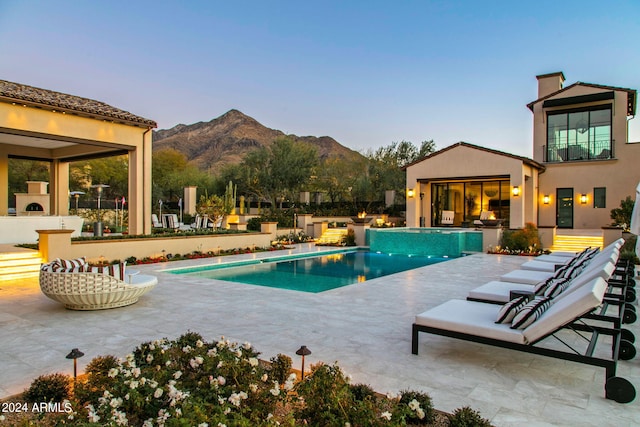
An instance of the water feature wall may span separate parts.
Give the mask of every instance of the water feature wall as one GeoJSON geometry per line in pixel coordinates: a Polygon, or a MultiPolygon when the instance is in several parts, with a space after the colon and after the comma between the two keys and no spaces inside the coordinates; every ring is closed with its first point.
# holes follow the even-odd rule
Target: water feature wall
{"type": "Polygon", "coordinates": [[[368,240],[370,251],[394,254],[423,255],[458,257],[467,252],[483,252],[483,236],[482,231],[444,228],[393,228],[389,229],[368,229],[368,240]]]}

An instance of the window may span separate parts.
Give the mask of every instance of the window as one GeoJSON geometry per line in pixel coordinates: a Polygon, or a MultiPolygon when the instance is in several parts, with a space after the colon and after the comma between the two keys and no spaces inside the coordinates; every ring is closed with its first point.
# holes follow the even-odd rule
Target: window
{"type": "Polygon", "coordinates": [[[502,219],[502,225],[509,226],[511,187],[509,181],[504,179],[481,181],[463,181],[432,183],[432,226],[436,227],[441,225],[442,210],[450,210],[454,212],[454,226],[460,226],[464,223],[471,224],[478,219],[483,211],[492,211],[497,219],[502,219]]]}
{"type": "Polygon", "coordinates": [[[607,159],[612,158],[611,123],[611,106],[607,105],[587,109],[549,113],[547,119],[547,135],[546,162],[554,162],[599,159],[607,159]]]}
{"type": "Polygon", "coordinates": [[[596,187],[595,189],[594,187],[593,207],[596,208],[606,208],[606,188],[604,187],[596,187]]]}

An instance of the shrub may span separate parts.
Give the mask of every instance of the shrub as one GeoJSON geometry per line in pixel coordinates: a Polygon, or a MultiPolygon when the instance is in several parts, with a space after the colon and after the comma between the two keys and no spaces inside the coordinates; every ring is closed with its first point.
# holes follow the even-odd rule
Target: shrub
{"type": "Polygon", "coordinates": [[[427,425],[433,422],[435,417],[435,413],[431,399],[429,395],[425,393],[409,390],[405,390],[401,392],[401,396],[399,402],[401,404],[400,409],[404,411],[404,417],[407,422],[416,425],[427,425]]]}
{"type": "Polygon", "coordinates": [[[31,384],[29,388],[25,391],[23,396],[25,400],[30,403],[51,402],[61,402],[70,397],[70,377],[61,373],[52,373],[54,374],[43,375],[36,378],[31,384]]]}
{"type": "Polygon", "coordinates": [[[508,248],[509,252],[516,253],[522,252],[531,253],[536,253],[542,250],[541,243],[539,236],[537,227],[531,223],[526,223],[524,228],[520,230],[504,230],[501,241],[501,246],[506,249],[508,248]]]}
{"type": "Polygon", "coordinates": [[[277,381],[281,384],[284,384],[289,376],[292,366],[292,360],[289,356],[282,354],[278,354],[278,355],[270,359],[271,364],[270,371],[270,375],[273,380],[277,381]]]}
{"type": "Polygon", "coordinates": [[[366,384],[356,384],[350,386],[353,396],[355,400],[360,401],[375,399],[375,392],[372,387],[366,384]]]}
{"type": "Polygon", "coordinates": [[[491,427],[491,423],[486,419],[481,416],[480,413],[466,406],[461,408],[456,409],[453,414],[448,416],[449,420],[449,425],[452,427],[491,427]]]}
{"type": "Polygon", "coordinates": [[[352,229],[348,229],[346,234],[343,240],[345,246],[356,246],[356,244],[355,231],[352,229]]]}
{"type": "Polygon", "coordinates": [[[631,219],[634,203],[634,202],[629,195],[623,200],[621,200],[619,208],[615,208],[611,210],[611,219],[613,219],[615,225],[622,226],[627,231],[631,221],[631,219]]]}
{"type": "Polygon", "coordinates": [[[75,387],[74,392],[74,397],[79,402],[88,402],[96,400],[101,396],[104,390],[112,386],[113,382],[112,378],[108,376],[110,370],[116,368],[118,364],[118,360],[115,356],[109,355],[104,356],[98,356],[91,360],[85,369],[86,377],[85,381],[79,381],[75,387]]]}

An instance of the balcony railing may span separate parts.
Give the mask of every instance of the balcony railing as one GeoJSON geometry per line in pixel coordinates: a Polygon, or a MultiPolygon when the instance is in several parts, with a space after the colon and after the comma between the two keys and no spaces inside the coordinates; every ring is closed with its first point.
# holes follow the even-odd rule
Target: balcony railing
{"type": "Polygon", "coordinates": [[[568,144],[564,143],[558,144],[551,144],[543,146],[544,162],[584,161],[610,159],[615,158],[615,142],[612,140],[605,140],[601,141],[596,141],[589,143],[568,144]]]}

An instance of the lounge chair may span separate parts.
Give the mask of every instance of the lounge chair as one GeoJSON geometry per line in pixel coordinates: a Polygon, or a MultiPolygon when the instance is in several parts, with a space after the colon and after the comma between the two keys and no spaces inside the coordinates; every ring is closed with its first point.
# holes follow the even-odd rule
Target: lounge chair
{"type": "Polygon", "coordinates": [[[454,211],[444,210],[443,209],[440,224],[444,226],[452,226],[454,223],[454,211]]]}
{"type": "Polygon", "coordinates": [[[503,307],[498,305],[462,300],[451,300],[416,316],[412,329],[412,354],[418,354],[419,346],[419,333],[423,332],[465,340],[565,360],[601,367],[606,369],[605,386],[605,396],[620,403],[627,403],[633,401],[636,393],[633,385],[625,379],[615,376],[622,338],[620,328],[587,325],[581,319],[597,309],[603,302],[607,284],[603,278],[597,278],[572,292],[557,298],[545,310],[536,310],[537,319],[522,329],[515,329],[508,323],[495,323],[503,307]],[[578,331],[585,339],[587,334],[591,334],[585,352],[578,352],[572,348],[566,351],[542,345],[545,340],[552,337],[561,340],[557,335],[563,329],[578,331]],[[594,356],[597,340],[600,335],[612,336],[613,341],[610,359],[594,356]]]}
{"type": "Polygon", "coordinates": [[[152,226],[155,228],[164,228],[163,224],[159,221],[158,217],[156,214],[152,214],[151,216],[152,220],[152,226]]]}
{"type": "MultiPolygon", "coordinates": [[[[550,278],[562,274],[566,276],[571,274],[582,266],[578,263],[570,265],[567,265],[555,272],[545,271],[521,270],[523,269],[514,270],[501,276],[499,280],[507,282],[522,283],[533,285],[550,278]]],[[[625,241],[623,239],[619,239],[589,259],[584,260],[585,263],[596,265],[601,265],[614,255],[614,264],[618,257],[619,249],[625,241]]]]}
{"type": "Polygon", "coordinates": [[[552,257],[545,255],[538,257],[531,261],[526,262],[520,266],[520,269],[525,270],[555,272],[560,267],[566,265],[571,265],[592,257],[600,250],[597,248],[592,249],[585,249],[584,251],[573,257],[552,257]]]}

